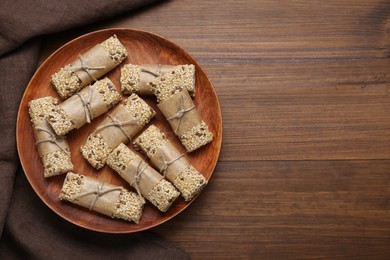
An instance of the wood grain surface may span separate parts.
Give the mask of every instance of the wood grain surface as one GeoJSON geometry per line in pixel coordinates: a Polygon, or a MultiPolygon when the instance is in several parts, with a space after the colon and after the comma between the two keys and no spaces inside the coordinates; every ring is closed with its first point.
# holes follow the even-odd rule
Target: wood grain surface
{"type": "Polygon", "coordinates": [[[280,1],[247,0],[225,1],[182,1],[165,1],[111,20],[65,33],[47,36],[43,42],[41,60],[45,59],[51,52],[74,37],[96,29],[116,27],[136,28],[157,33],[178,44],[191,54],[204,69],[215,88],[221,104],[223,119],[223,140],[220,158],[211,183],[190,207],[173,219],[152,230],[190,253],[193,259],[291,259],[314,258],[389,259],[390,255],[390,66],[390,2],[380,0],[280,1]]]}

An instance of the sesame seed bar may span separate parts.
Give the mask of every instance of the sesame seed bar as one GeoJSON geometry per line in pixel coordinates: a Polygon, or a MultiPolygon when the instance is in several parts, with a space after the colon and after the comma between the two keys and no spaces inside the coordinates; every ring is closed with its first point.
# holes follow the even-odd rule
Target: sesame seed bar
{"type": "Polygon", "coordinates": [[[52,97],[49,96],[40,98],[30,101],[28,105],[29,107],[29,113],[34,130],[34,134],[38,151],[42,161],[44,170],[44,177],[46,178],[66,173],[73,170],[73,165],[71,159],[69,146],[65,138],[58,137],[49,125],[46,120],[47,113],[57,105],[57,100],[52,97]]]}
{"type": "Polygon", "coordinates": [[[133,145],[135,149],[147,155],[151,160],[152,165],[156,167],[160,172],[165,171],[165,177],[178,189],[185,201],[190,201],[207,185],[207,181],[203,175],[194,167],[189,163],[185,157],[181,157],[180,153],[167,138],[163,132],[155,125],[150,125],[145,131],[134,140],[133,145]],[[161,158],[164,163],[161,163],[161,158]],[[170,149],[167,152],[166,149],[170,149]]]}
{"type": "Polygon", "coordinates": [[[212,141],[213,135],[210,131],[207,124],[202,119],[196,107],[187,90],[183,86],[175,84],[176,74],[169,73],[155,79],[157,80],[150,83],[153,93],[157,96],[158,105],[157,105],[170,124],[174,132],[178,137],[185,148],[187,152],[191,152],[203,146],[212,141]]]}
{"type": "Polygon", "coordinates": [[[98,44],[79,56],[76,60],[60,69],[59,71],[52,75],[51,80],[52,85],[62,99],[67,99],[86,86],[97,80],[120,64],[128,55],[126,49],[119,40],[115,34],[113,36],[98,44]]]}
{"type": "Polygon", "coordinates": [[[172,84],[182,86],[187,89],[191,96],[195,96],[195,67],[193,64],[179,65],[173,66],[175,65],[147,64],[140,65],[130,64],[125,64],[121,69],[121,75],[120,79],[121,85],[121,91],[126,94],[136,93],[140,95],[153,95],[150,84],[149,83],[153,81],[158,77],[168,73],[173,73],[178,76],[174,78],[172,84]]]}
{"type": "Polygon", "coordinates": [[[159,209],[160,211],[165,212],[170,208],[173,203],[180,194],[172,184],[165,179],[156,171],[151,167],[139,156],[134,153],[124,144],[121,144],[114,149],[107,159],[107,164],[120,175],[146,199],[159,209]]]}
{"type": "Polygon", "coordinates": [[[121,96],[109,78],[104,78],[85,88],[81,91],[52,109],[48,114],[47,120],[57,135],[66,135],[70,130],[81,128],[84,124],[89,123],[96,117],[106,112],[121,100],[121,96]]]}
{"type": "Polygon", "coordinates": [[[124,103],[116,107],[97,127],[88,137],[81,147],[81,152],[83,156],[94,168],[99,169],[105,165],[107,157],[112,151],[115,148],[121,143],[126,143],[132,139],[152,118],[155,114],[155,111],[142,99],[137,94],[133,94],[126,99],[124,103]]]}
{"type": "Polygon", "coordinates": [[[183,133],[178,136],[181,142],[186,149],[187,152],[192,152],[205,145],[212,141],[213,137],[213,134],[209,131],[208,126],[204,121],[202,121],[194,126],[189,130],[183,133]]]}
{"type": "Polygon", "coordinates": [[[73,203],[108,216],[112,218],[119,218],[128,221],[132,221],[138,224],[142,215],[144,203],[140,197],[135,193],[129,191],[122,187],[103,182],[97,179],[72,172],[69,172],[65,178],[59,197],[60,199],[73,203]]]}

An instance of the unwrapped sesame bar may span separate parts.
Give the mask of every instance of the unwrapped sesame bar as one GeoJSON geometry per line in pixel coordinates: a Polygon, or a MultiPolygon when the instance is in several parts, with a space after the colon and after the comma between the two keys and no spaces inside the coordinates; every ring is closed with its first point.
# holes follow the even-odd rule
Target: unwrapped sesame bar
{"type": "Polygon", "coordinates": [[[46,120],[47,113],[57,106],[57,101],[54,97],[47,96],[30,101],[28,105],[29,107],[29,112],[34,132],[37,148],[43,164],[45,178],[66,173],[73,170],[73,165],[71,161],[71,157],[68,142],[64,137],[56,135],[55,133],[46,120]]]}
{"type": "Polygon", "coordinates": [[[184,154],[180,153],[179,151],[160,129],[154,125],[150,125],[143,133],[136,138],[133,144],[134,148],[145,154],[150,158],[152,165],[156,167],[164,177],[168,180],[178,189],[185,201],[189,201],[195,197],[207,185],[207,181],[201,173],[189,163],[184,154]]]}
{"type": "Polygon", "coordinates": [[[124,103],[116,107],[97,127],[88,137],[80,149],[83,156],[94,168],[99,169],[105,165],[107,157],[112,151],[115,148],[121,143],[128,143],[151,119],[155,115],[155,111],[143,100],[137,95],[137,94],[133,94],[126,99],[124,103]]]}
{"type": "Polygon", "coordinates": [[[71,63],[62,68],[51,77],[51,83],[61,98],[64,99],[68,98],[74,94],[98,79],[119,65],[127,56],[126,48],[120,42],[116,35],[112,36],[101,43],[96,45],[81,55],[71,63]]]}
{"type": "Polygon", "coordinates": [[[175,80],[176,74],[168,73],[161,77],[156,78],[156,80],[151,83],[152,89],[157,98],[159,108],[171,126],[174,132],[178,137],[185,148],[187,152],[191,152],[212,141],[213,137],[207,125],[202,119],[193,101],[188,93],[187,89],[179,85],[172,84],[175,80]]]}
{"type": "Polygon", "coordinates": [[[65,179],[60,193],[59,198],[100,213],[108,216],[112,218],[116,218],[123,219],[127,221],[132,221],[138,224],[141,217],[144,203],[139,195],[133,192],[127,190],[121,186],[116,186],[99,180],[94,178],[71,172],[69,172],[65,179]]]}
{"type": "Polygon", "coordinates": [[[140,195],[149,201],[161,211],[166,212],[180,194],[173,185],[164,178],[138,155],[133,152],[124,144],[120,144],[109,156],[106,163],[113,169],[133,187],[135,188],[140,195]]]}
{"type": "Polygon", "coordinates": [[[183,86],[187,89],[191,96],[195,96],[195,67],[193,64],[179,65],[172,65],[150,64],[137,65],[131,64],[125,64],[121,69],[121,75],[120,79],[121,85],[121,91],[126,94],[136,93],[140,95],[153,95],[151,87],[149,83],[155,80],[157,77],[162,76],[168,73],[173,73],[178,76],[174,78],[172,84],[177,85],[183,86]]]}
{"type": "Polygon", "coordinates": [[[60,104],[51,110],[48,115],[47,120],[54,130],[57,135],[64,135],[74,129],[78,129],[87,123],[89,123],[96,117],[106,112],[121,100],[121,96],[113,84],[108,78],[104,78],[85,88],[60,104]]]}

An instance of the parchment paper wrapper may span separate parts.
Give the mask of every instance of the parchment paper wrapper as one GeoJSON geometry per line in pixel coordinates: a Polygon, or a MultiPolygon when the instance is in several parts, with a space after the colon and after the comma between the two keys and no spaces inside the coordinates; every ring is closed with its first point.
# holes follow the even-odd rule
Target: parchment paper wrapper
{"type": "Polygon", "coordinates": [[[120,186],[113,185],[91,177],[69,172],[66,177],[59,196],[60,199],[69,201],[73,203],[113,218],[119,218],[138,223],[141,216],[144,203],[139,196],[132,192],[130,192],[120,186]]]}
{"type": "Polygon", "coordinates": [[[62,99],[68,98],[79,91],[86,86],[97,80],[120,64],[127,56],[127,52],[124,46],[120,42],[116,36],[116,34],[101,43],[96,45],[80,55],[73,61],[54,74],[51,78],[51,82],[55,89],[62,99]]]}
{"type": "Polygon", "coordinates": [[[195,96],[195,66],[191,64],[189,65],[173,65],[151,64],[133,65],[135,64],[127,64],[122,67],[120,80],[121,82],[121,89],[124,94],[136,93],[140,95],[153,95],[152,89],[149,83],[154,81],[158,77],[160,77],[168,73],[174,73],[178,76],[173,84],[177,84],[181,85],[187,89],[191,96],[195,96]]]}
{"type": "Polygon", "coordinates": [[[99,133],[107,143],[112,150],[121,143],[126,143],[136,134],[141,130],[143,126],[138,124],[136,119],[126,111],[123,106],[119,106],[119,107],[103,120],[101,124],[97,127],[98,128],[94,131],[99,133]]]}
{"type": "Polygon", "coordinates": [[[142,159],[141,157],[137,156],[127,166],[123,173],[119,173],[123,179],[124,179],[131,185],[135,188],[135,177],[139,171],[143,171],[139,176],[138,187],[140,192],[142,196],[146,198],[153,189],[164,177],[159,174],[142,159]]]}
{"type": "MultiPolygon", "coordinates": [[[[95,132],[100,134],[107,143],[112,150],[121,143],[126,143],[133,138],[136,134],[140,132],[145,125],[155,114],[154,110],[147,106],[148,112],[150,112],[149,115],[141,120],[137,118],[131,113],[126,109],[125,105],[120,105],[111,112],[109,116],[104,119],[95,130],[95,132]]],[[[125,102],[131,102],[130,100],[125,102]]],[[[141,113],[141,111],[138,112],[141,113]]]]}
{"type": "Polygon", "coordinates": [[[178,136],[188,131],[195,126],[201,123],[202,121],[198,111],[197,111],[193,102],[187,91],[183,89],[184,90],[173,95],[168,99],[161,102],[157,105],[163,114],[170,124],[174,132],[178,136]]]}
{"type": "Polygon", "coordinates": [[[101,213],[108,216],[112,217],[115,207],[115,205],[118,200],[122,187],[112,185],[93,178],[85,177],[83,185],[81,190],[77,196],[74,203],[79,205],[101,213]]]}
{"type": "Polygon", "coordinates": [[[193,151],[203,146],[212,141],[213,135],[209,130],[208,126],[202,119],[186,89],[184,88],[172,86],[170,83],[175,77],[167,77],[166,81],[162,76],[153,82],[153,86],[152,88],[159,102],[157,105],[171,126],[175,134],[176,134],[188,153],[193,151]]]}
{"type": "Polygon", "coordinates": [[[62,136],[57,136],[53,130],[47,122],[48,121],[42,121],[40,124],[35,126],[34,129],[34,134],[36,142],[37,147],[40,157],[42,157],[50,153],[52,153],[58,151],[63,151],[70,154],[70,151],[69,146],[67,140],[62,136]]]}
{"type": "Polygon", "coordinates": [[[70,70],[77,75],[77,77],[82,81],[82,86],[86,86],[95,81],[116,67],[117,65],[111,58],[108,52],[99,44],[96,45],[83,54],[79,56],[79,58],[70,63],[70,70]]]}
{"type": "Polygon", "coordinates": [[[97,89],[92,86],[84,89],[80,92],[65,101],[59,105],[69,117],[72,121],[74,125],[74,128],[78,129],[84,125],[84,124],[89,123],[96,117],[108,111],[108,109],[97,89]]]}
{"type": "Polygon", "coordinates": [[[202,174],[189,163],[184,155],[180,153],[172,143],[168,140],[162,144],[162,145],[151,158],[151,162],[155,167],[159,169],[160,173],[168,179],[180,192],[185,201],[189,201],[193,199],[196,195],[200,193],[203,188],[207,185],[207,181],[202,174]]]}
{"type": "Polygon", "coordinates": [[[84,124],[89,123],[95,118],[108,111],[116,103],[122,98],[111,81],[107,78],[104,78],[85,88],[60,104],[48,114],[48,121],[51,126],[57,135],[66,135],[70,130],[81,128],[84,124]]]}
{"type": "Polygon", "coordinates": [[[165,141],[162,145],[150,159],[152,164],[159,170],[161,174],[171,182],[175,180],[179,174],[183,172],[187,168],[191,166],[185,157],[184,154],[180,153],[177,149],[170,141],[165,141]]]}

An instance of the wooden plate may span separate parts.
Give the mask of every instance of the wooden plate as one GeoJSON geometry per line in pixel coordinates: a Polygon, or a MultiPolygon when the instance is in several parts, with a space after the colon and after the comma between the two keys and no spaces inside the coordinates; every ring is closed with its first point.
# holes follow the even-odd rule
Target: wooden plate
{"type": "MultiPolygon", "coordinates": [[[[221,146],[222,132],[222,123],[221,112],[218,99],[212,85],[203,70],[192,57],[177,45],[159,36],[146,32],[127,29],[108,29],[87,34],[70,41],[55,52],[41,65],[32,78],[26,89],[19,108],[16,132],[18,153],[23,168],[28,180],[35,191],[45,204],[63,218],[79,226],[96,231],[111,233],[127,233],[141,231],[158,225],[172,218],[189,206],[192,202],[185,202],[180,196],[166,213],[162,213],[148,202],[144,209],[143,215],[139,224],[113,219],[58,199],[65,175],[56,176],[47,179],[43,177],[43,167],[37,150],[28,112],[28,102],[39,97],[54,96],[61,100],[50,84],[51,75],[75,59],[78,55],[115,34],[127,49],[129,54],[128,58],[118,67],[107,75],[120,91],[119,79],[121,66],[126,63],[141,64],[194,64],[196,68],[196,95],[194,102],[202,117],[214,135],[212,142],[187,156],[190,161],[209,181],[217,162],[221,146]]],[[[91,167],[81,154],[79,150],[82,143],[105,116],[101,115],[90,124],[68,134],[68,139],[75,168],[74,172],[95,177],[104,181],[123,186],[128,189],[133,190],[122,178],[107,166],[98,171],[91,167]]],[[[157,112],[156,117],[150,122],[159,126],[178,148],[184,151],[179,141],[174,135],[169,125],[156,107],[156,101],[154,97],[143,97],[157,112]]],[[[206,187],[202,192],[208,192],[206,187]]]]}

